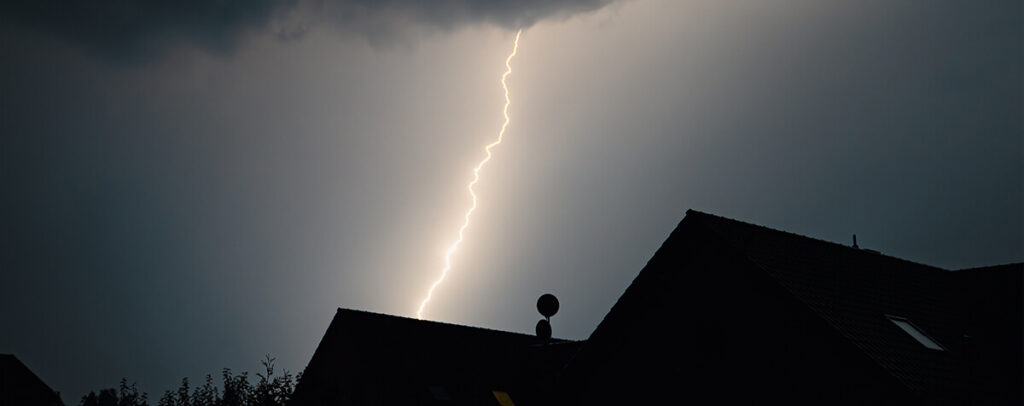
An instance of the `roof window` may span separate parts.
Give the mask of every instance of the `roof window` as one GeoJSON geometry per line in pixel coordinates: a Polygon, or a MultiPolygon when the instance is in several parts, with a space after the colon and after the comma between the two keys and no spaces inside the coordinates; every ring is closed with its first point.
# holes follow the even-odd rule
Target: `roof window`
{"type": "Polygon", "coordinates": [[[924,346],[930,349],[940,351],[946,351],[942,346],[909,320],[903,317],[888,315],[885,316],[898,327],[924,346]]]}

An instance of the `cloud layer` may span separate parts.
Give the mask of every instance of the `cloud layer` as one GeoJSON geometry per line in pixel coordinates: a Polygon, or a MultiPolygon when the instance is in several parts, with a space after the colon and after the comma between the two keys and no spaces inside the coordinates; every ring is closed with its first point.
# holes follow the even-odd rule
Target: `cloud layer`
{"type": "Polygon", "coordinates": [[[449,30],[476,24],[489,24],[511,29],[528,27],[542,20],[566,18],[575,14],[600,9],[615,0],[440,0],[427,2],[412,0],[312,0],[223,0],[219,1],[107,0],[88,2],[57,0],[15,2],[4,7],[5,23],[53,35],[111,59],[136,60],[159,56],[171,48],[182,46],[199,48],[215,52],[229,51],[247,34],[269,34],[285,39],[300,36],[314,24],[323,23],[337,25],[341,32],[363,35],[376,45],[384,45],[399,38],[413,27],[449,30]]]}

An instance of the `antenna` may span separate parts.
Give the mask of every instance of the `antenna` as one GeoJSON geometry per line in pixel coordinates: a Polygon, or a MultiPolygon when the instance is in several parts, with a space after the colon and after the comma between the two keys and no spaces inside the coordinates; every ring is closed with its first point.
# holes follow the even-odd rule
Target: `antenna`
{"type": "Polygon", "coordinates": [[[544,316],[544,319],[539,320],[536,326],[536,335],[541,338],[546,340],[552,338],[552,330],[550,322],[550,318],[559,311],[559,302],[555,296],[549,293],[546,293],[539,297],[537,304],[537,308],[541,315],[544,316]]]}
{"type": "Polygon", "coordinates": [[[852,247],[855,248],[859,248],[857,242],[857,238],[856,234],[853,234],[853,243],[852,247]]]}

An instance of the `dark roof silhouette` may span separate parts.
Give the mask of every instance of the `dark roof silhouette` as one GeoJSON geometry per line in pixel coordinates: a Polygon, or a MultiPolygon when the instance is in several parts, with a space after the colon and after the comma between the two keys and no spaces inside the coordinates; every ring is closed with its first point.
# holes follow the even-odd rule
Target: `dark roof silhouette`
{"type": "Polygon", "coordinates": [[[951,271],[888,256],[877,252],[829,242],[690,210],[586,341],[543,346],[535,337],[340,309],[295,392],[306,400],[318,395],[321,400],[344,398],[355,404],[379,403],[374,399],[324,395],[370,376],[396,391],[414,392],[437,381],[459,393],[439,402],[446,404],[494,404],[494,398],[469,396],[497,389],[508,392],[517,405],[539,404],[652,403],[665,400],[714,399],[717,404],[748,403],[781,400],[794,405],[1021,404],[1024,357],[1022,329],[1024,263],[951,271]],[[538,381],[523,378],[544,376],[538,381]]]}
{"type": "MultiPolygon", "coordinates": [[[[855,248],[690,210],[681,222],[588,339],[564,380],[570,397],[611,383],[621,371],[637,370],[704,382],[703,390],[723,392],[721,398],[744,402],[769,397],[789,399],[790,403],[874,404],[962,404],[973,401],[1018,404],[1021,398],[1021,287],[1022,263],[981,270],[950,271],[855,248]],[[698,371],[675,371],[668,367],[651,369],[654,360],[665,359],[665,348],[698,371]],[[928,348],[892,320],[906,320],[943,347],[943,351],[928,348]],[[633,350],[656,336],[665,343],[660,349],[649,352],[633,350]],[[1005,308],[987,321],[978,316],[1001,307],[1005,308]],[[746,386],[746,391],[727,391],[737,385],[746,386]],[[631,351],[631,356],[622,359],[618,354],[631,351]]],[[[657,377],[644,375],[639,382],[624,385],[626,398],[657,377]]]]}
{"type": "Polygon", "coordinates": [[[579,343],[563,340],[545,340],[529,335],[345,309],[339,309],[296,387],[293,404],[322,405],[355,404],[497,404],[494,390],[509,394],[517,404],[549,386],[560,367],[577,347],[579,343]]]}
{"type": "MultiPolygon", "coordinates": [[[[1021,376],[1021,309],[1021,277],[1024,265],[1019,263],[995,267],[950,271],[884,255],[874,251],[849,247],[698,212],[690,211],[687,217],[692,217],[727,241],[819,316],[851,343],[918,395],[938,396],[945,400],[979,390],[975,375],[993,369],[971,372],[969,362],[977,361],[976,353],[982,347],[989,347],[1000,337],[1017,336],[1015,349],[999,345],[1007,358],[1016,351],[1016,370],[1001,368],[999,372],[1021,376]],[[984,323],[997,327],[994,331],[982,330],[976,322],[981,304],[984,300],[995,300],[1007,306],[1001,310],[1008,318],[1002,323],[984,323]],[[908,319],[944,347],[944,351],[929,349],[904,331],[894,327],[891,316],[908,319]],[[997,289],[1005,283],[1011,289],[997,289]]],[[[1019,380],[1015,388],[1019,400],[1020,384],[1019,380]]]]}
{"type": "Polygon", "coordinates": [[[956,365],[948,354],[926,348],[894,325],[885,315],[894,315],[911,320],[947,347],[958,347],[963,332],[954,320],[962,318],[963,309],[955,298],[956,291],[952,274],[941,269],[867,251],[693,212],[695,218],[730,244],[812,310],[851,343],[866,354],[904,384],[915,390],[937,391],[945,389],[960,382],[954,371],[956,365]]]}
{"type": "Polygon", "coordinates": [[[12,354],[0,354],[0,405],[25,405],[58,406],[63,404],[58,394],[54,391],[12,354]]]}

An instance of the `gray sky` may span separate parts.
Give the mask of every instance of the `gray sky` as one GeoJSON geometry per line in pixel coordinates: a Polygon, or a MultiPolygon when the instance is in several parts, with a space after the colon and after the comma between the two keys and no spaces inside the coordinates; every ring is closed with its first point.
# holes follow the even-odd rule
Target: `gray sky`
{"type": "Polygon", "coordinates": [[[500,78],[517,27],[525,27],[510,79],[512,124],[477,186],[480,202],[448,276],[423,315],[430,319],[530,333],[538,317],[533,303],[544,292],[556,293],[563,305],[553,324],[556,337],[585,338],[689,208],[846,244],[855,232],[863,248],[951,269],[1024,260],[1024,11],[1019,1],[725,1],[699,0],[439,2],[432,8],[396,0],[387,2],[251,2],[237,9],[169,8],[156,1],[54,12],[56,1],[6,6],[0,26],[0,129],[0,225],[0,351],[16,355],[73,404],[89,389],[113,386],[124,375],[155,397],[185,376],[195,379],[221,369],[254,370],[265,352],[294,372],[304,367],[338,306],[411,316],[443,265],[443,257],[470,202],[464,188],[502,122],[500,78]]]}

